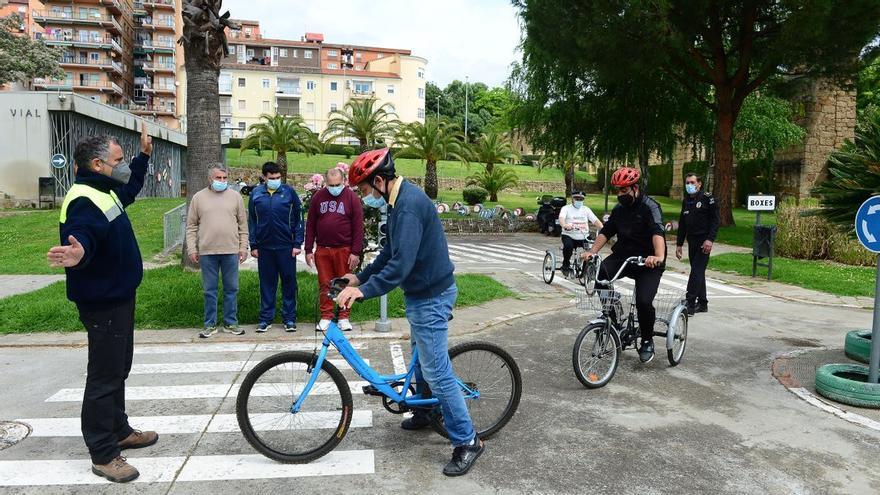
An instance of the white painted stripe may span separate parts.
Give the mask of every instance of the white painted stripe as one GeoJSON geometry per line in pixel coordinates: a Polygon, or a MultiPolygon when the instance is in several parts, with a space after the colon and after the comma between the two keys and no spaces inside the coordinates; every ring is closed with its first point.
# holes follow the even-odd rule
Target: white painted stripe
{"type": "MultiPolygon", "coordinates": [[[[728,285],[721,282],[706,279],[707,289],[710,288],[716,289],[725,292],[733,294],[748,294],[748,292],[728,285]]],[[[685,275],[677,273],[672,273],[671,272],[663,275],[685,281],[686,281],[690,278],[685,275]]]]}
{"type": "Polygon", "coordinates": [[[519,243],[515,243],[510,245],[513,246],[520,248],[525,251],[528,252],[536,252],[542,254],[544,252],[533,247],[519,243]]]}
{"type": "MultiPolygon", "coordinates": [[[[204,344],[164,344],[135,346],[133,354],[163,354],[186,353],[212,353],[235,352],[277,352],[295,350],[305,351],[315,349],[314,343],[297,342],[295,343],[268,343],[264,344],[252,343],[226,343],[204,344]]],[[[366,344],[361,342],[351,342],[352,346],[356,349],[366,349],[366,344]]]]}
{"type": "Polygon", "coordinates": [[[682,284],[666,278],[661,278],[660,283],[667,286],[672,287],[679,290],[684,291],[686,290],[686,284],[682,284]]]}
{"type": "Polygon", "coordinates": [[[392,360],[395,374],[403,374],[407,372],[407,367],[404,358],[401,344],[398,342],[390,344],[390,351],[392,356],[392,360]]]}
{"type": "MultiPolygon", "coordinates": [[[[129,418],[132,424],[143,430],[151,430],[163,434],[193,434],[205,431],[213,433],[222,432],[239,432],[236,415],[232,414],[220,414],[213,417],[209,415],[155,416],[133,417],[129,418]]],[[[81,418],[40,418],[20,419],[16,420],[30,425],[32,429],[31,437],[81,437],[81,418]]],[[[352,417],[351,428],[372,427],[372,410],[354,410],[352,417]]],[[[269,429],[265,425],[270,415],[259,415],[263,418],[251,421],[258,430],[269,429]]],[[[330,413],[301,413],[304,414],[334,416],[330,413]]],[[[333,424],[329,428],[337,426],[333,424]]]]}
{"type": "Polygon", "coordinates": [[[332,476],[362,474],[371,474],[375,472],[374,452],[370,450],[357,450],[353,451],[334,451],[308,464],[280,464],[261,455],[238,455],[194,456],[189,459],[177,479],[179,481],[209,481],[288,478],[315,476],[332,476]]]}
{"type": "MultiPolygon", "coordinates": [[[[371,474],[375,472],[374,452],[370,450],[334,451],[308,464],[281,464],[257,454],[245,455],[194,456],[187,459],[183,457],[148,457],[127,459],[142,473],[134,483],[167,483],[173,481],[176,473],[181,470],[176,481],[213,481],[285,478],[338,475],[371,474]]],[[[75,460],[46,460],[0,461],[0,486],[41,486],[109,484],[107,480],[91,473],[91,462],[87,459],[75,460]]]]}
{"type": "MultiPolygon", "coordinates": [[[[540,252],[536,251],[532,252],[524,252],[516,248],[512,248],[504,245],[486,244],[473,244],[472,247],[492,252],[495,252],[506,255],[513,255],[524,256],[529,260],[543,259],[545,252],[540,252]]],[[[518,260],[523,261],[523,258],[518,258],[518,260]]]]}
{"type": "MultiPolygon", "coordinates": [[[[112,482],[91,473],[91,461],[87,459],[81,460],[36,460],[0,461],[0,486],[36,486],[63,485],[108,484],[112,482]]],[[[130,462],[137,467],[141,474],[134,482],[142,483],[172,482],[175,474],[184,463],[185,457],[145,457],[136,459],[129,458],[130,462]]]]}
{"type": "MultiPolygon", "coordinates": [[[[151,386],[126,386],[126,400],[169,400],[188,399],[221,398],[237,395],[240,385],[236,384],[231,386],[227,384],[218,385],[214,384],[207,384],[203,385],[151,386]]],[[[266,383],[256,385],[250,393],[255,396],[281,396],[290,393],[299,393],[302,389],[302,385],[290,390],[290,385],[285,383],[266,383]]],[[[65,388],[48,398],[45,402],[78,402],[82,400],[84,388],[65,388]]],[[[336,392],[335,384],[330,383],[316,383],[309,394],[326,395],[336,392]]],[[[353,393],[361,392],[363,386],[367,385],[367,381],[348,381],[349,387],[353,393]]]]}
{"type": "Polygon", "coordinates": [[[475,262],[486,262],[486,256],[480,256],[461,250],[457,247],[448,246],[450,251],[456,251],[455,254],[456,256],[466,258],[466,261],[475,262]]]}
{"type": "Polygon", "coordinates": [[[852,412],[843,410],[836,406],[827,403],[817,397],[807,389],[802,387],[790,388],[789,390],[810,404],[845,420],[857,424],[870,428],[874,430],[880,431],[880,422],[871,419],[852,412]]]}
{"type": "MultiPolygon", "coordinates": [[[[259,431],[295,429],[337,428],[339,421],[339,413],[325,412],[301,412],[295,416],[288,413],[256,414],[250,415],[250,421],[254,428],[259,431]],[[296,417],[298,422],[295,426],[284,420],[293,418],[296,417]]],[[[236,415],[216,415],[208,427],[208,433],[240,432],[236,415]]],[[[352,412],[351,428],[363,428],[372,426],[372,410],[356,410],[352,412]]]]}
{"type": "Polygon", "coordinates": [[[504,254],[491,251],[483,251],[479,248],[473,247],[467,247],[459,245],[456,248],[478,256],[485,260],[492,259],[499,259],[517,263],[527,262],[522,257],[518,257],[510,253],[504,253],[504,254]]]}
{"type": "MultiPolygon", "coordinates": [[[[189,362],[183,363],[161,363],[139,364],[133,365],[130,374],[136,375],[151,374],[176,374],[226,372],[248,371],[253,369],[261,360],[252,360],[250,361],[189,362]]],[[[328,361],[340,369],[351,369],[351,366],[343,359],[329,359],[328,361]]],[[[364,361],[369,365],[369,360],[364,361]]]]}

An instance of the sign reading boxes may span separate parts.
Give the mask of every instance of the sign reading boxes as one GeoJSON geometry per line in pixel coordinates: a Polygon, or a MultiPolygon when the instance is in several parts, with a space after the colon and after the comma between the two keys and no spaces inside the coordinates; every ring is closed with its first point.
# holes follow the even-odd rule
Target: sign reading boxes
{"type": "Polygon", "coordinates": [[[774,211],[776,203],[776,196],[754,195],[748,195],[747,206],[748,211],[774,211]]]}

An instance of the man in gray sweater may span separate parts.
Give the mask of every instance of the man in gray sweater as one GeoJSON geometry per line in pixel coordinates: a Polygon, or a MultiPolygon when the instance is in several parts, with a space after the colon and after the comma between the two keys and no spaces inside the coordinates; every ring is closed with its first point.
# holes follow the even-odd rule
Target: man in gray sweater
{"type": "Polygon", "coordinates": [[[200,264],[204,293],[204,330],[198,335],[202,338],[209,338],[217,332],[217,310],[218,284],[221,273],[223,284],[223,332],[239,335],[246,333],[238,325],[237,313],[238,265],[246,260],[248,248],[248,236],[247,213],[240,195],[235,191],[228,188],[228,172],[221,164],[210,169],[210,185],[193,196],[188,210],[186,234],[187,250],[192,261],[200,264]]]}

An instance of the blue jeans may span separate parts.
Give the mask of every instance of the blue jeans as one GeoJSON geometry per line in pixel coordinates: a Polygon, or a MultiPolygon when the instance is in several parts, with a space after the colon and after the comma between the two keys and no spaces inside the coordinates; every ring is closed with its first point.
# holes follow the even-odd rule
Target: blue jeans
{"type": "Polygon", "coordinates": [[[283,322],[296,322],[297,306],[296,258],[292,256],[292,248],[276,249],[262,249],[258,250],[258,271],[260,283],[261,307],[259,319],[261,323],[270,323],[274,320],[276,301],[276,297],[279,275],[281,279],[282,291],[282,306],[281,311],[283,322]]]}
{"type": "Polygon", "coordinates": [[[239,254],[223,254],[219,255],[206,255],[200,256],[200,263],[204,293],[204,323],[205,327],[217,326],[217,308],[219,272],[222,272],[223,292],[223,320],[225,325],[237,325],[237,295],[239,283],[238,277],[239,265],[239,254]]]}
{"type": "Polygon", "coordinates": [[[475,432],[461,389],[457,383],[448,354],[448,323],[458,292],[457,288],[455,283],[436,297],[423,299],[405,298],[406,313],[411,329],[411,340],[418,350],[418,362],[415,367],[415,379],[419,386],[426,381],[433,395],[439,399],[446,429],[453,446],[460,446],[468,444],[475,438],[475,432]]]}

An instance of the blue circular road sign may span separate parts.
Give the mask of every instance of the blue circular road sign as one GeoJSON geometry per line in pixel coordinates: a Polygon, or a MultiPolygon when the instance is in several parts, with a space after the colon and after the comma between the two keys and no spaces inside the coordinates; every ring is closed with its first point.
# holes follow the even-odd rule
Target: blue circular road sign
{"type": "Polygon", "coordinates": [[[855,229],[860,243],[867,249],[875,253],[880,253],[880,196],[873,196],[864,202],[860,207],[856,215],[855,224],[855,229]]]}
{"type": "Polygon", "coordinates": [[[62,154],[54,154],[51,159],[51,165],[55,168],[60,169],[65,167],[67,163],[66,157],[62,154]]]}

